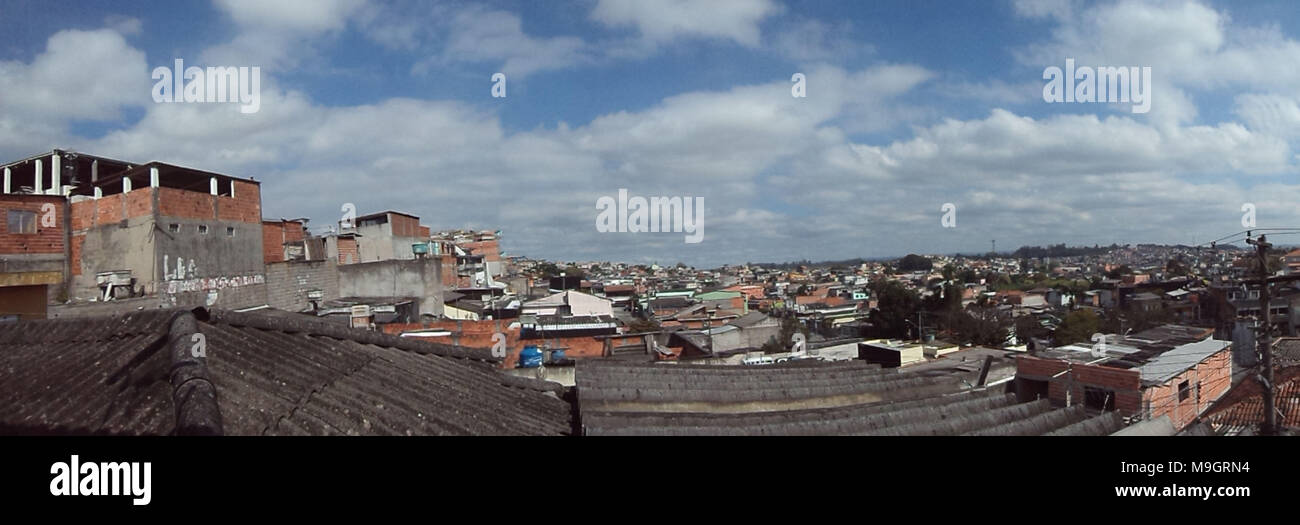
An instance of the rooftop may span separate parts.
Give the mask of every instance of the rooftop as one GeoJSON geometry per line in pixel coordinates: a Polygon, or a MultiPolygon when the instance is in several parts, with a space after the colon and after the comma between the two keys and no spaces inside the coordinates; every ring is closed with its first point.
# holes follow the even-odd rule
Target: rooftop
{"type": "Polygon", "coordinates": [[[122,316],[30,321],[0,325],[0,388],[6,393],[0,404],[0,434],[226,434],[235,435],[422,434],[566,434],[572,430],[569,404],[561,400],[558,384],[508,376],[495,370],[489,349],[471,349],[349,328],[303,316],[273,314],[262,311],[243,313],[199,308],[138,311],[122,316]],[[206,357],[193,357],[193,347],[202,342],[206,357]]]}
{"type": "Polygon", "coordinates": [[[1055,411],[1046,399],[1020,405],[1013,396],[994,389],[968,389],[955,374],[929,377],[880,368],[860,361],[844,362],[795,361],[782,364],[738,366],[629,363],[582,361],[575,372],[583,430],[588,435],[945,435],[974,434],[1013,435],[1104,435],[1118,430],[1123,424],[1114,412],[1093,418],[1081,406],[1055,411]]]}

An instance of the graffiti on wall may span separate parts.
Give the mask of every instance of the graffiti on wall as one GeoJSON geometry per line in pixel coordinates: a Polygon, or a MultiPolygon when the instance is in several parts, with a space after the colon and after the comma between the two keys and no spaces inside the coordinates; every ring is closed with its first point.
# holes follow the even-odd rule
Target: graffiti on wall
{"type": "Polygon", "coordinates": [[[265,284],[265,276],[260,274],[254,275],[209,277],[178,280],[168,280],[163,284],[163,293],[172,294],[190,292],[215,291],[246,286],[265,284]]]}

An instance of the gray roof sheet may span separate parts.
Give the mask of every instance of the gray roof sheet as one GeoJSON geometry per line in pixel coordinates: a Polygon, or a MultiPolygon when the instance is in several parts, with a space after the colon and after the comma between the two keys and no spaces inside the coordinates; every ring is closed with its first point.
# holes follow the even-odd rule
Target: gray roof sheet
{"type": "Polygon", "coordinates": [[[488,350],[463,348],[349,328],[314,319],[197,309],[193,310],[147,310],[121,316],[24,322],[0,325],[0,392],[0,433],[40,434],[188,434],[566,434],[572,429],[569,405],[560,399],[558,385],[502,374],[493,368],[488,350]],[[189,356],[193,334],[202,334],[207,356],[198,360],[189,356]]]}

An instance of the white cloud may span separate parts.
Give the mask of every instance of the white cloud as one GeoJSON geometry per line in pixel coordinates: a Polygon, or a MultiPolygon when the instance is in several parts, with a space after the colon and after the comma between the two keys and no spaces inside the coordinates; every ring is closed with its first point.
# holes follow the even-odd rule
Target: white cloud
{"type": "Polygon", "coordinates": [[[254,0],[214,0],[215,6],[235,22],[239,30],[229,41],[204,51],[200,59],[207,64],[259,66],[265,68],[286,68],[307,62],[317,54],[313,46],[321,36],[337,34],[346,27],[348,19],[363,7],[365,0],[298,0],[276,1],[254,0]]]}
{"type": "Polygon", "coordinates": [[[1300,106],[1294,98],[1275,95],[1251,94],[1245,94],[1237,97],[1234,111],[1252,130],[1294,141],[1300,138],[1300,106]]]}
{"type": "Polygon", "coordinates": [[[643,38],[653,43],[665,43],[678,38],[702,37],[729,40],[750,47],[758,47],[760,39],[760,21],[783,10],[780,5],[771,0],[712,0],[705,2],[685,0],[663,0],[654,2],[641,0],[599,0],[591,14],[592,19],[613,27],[634,26],[643,38]]]}
{"type": "Polygon", "coordinates": [[[510,76],[523,77],[538,71],[566,68],[588,60],[586,45],[580,38],[570,37],[535,38],[524,34],[521,19],[515,14],[503,11],[492,11],[470,8],[459,12],[455,15],[449,28],[450,33],[441,55],[443,62],[463,62],[492,61],[501,63],[501,71],[510,76]]]}
{"type": "Polygon", "coordinates": [[[214,0],[215,5],[243,27],[300,33],[317,33],[342,29],[348,17],[364,4],[365,0],[214,0]]]}
{"type": "Polygon", "coordinates": [[[0,62],[0,106],[4,109],[3,118],[52,120],[61,121],[70,119],[107,120],[119,118],[122,108],[141,105],[150,99],[151,83],[143,52],[131,47],[119,32],[106,29],[92,31],[64,30],[51,36],[44,51],[29,64],[14,62],[0,62]]]}
{"type": "Polygon", "coordinates": [[[873,46],[854,40],[852,33],[852,24],[847,20],[832,24],[811,18],[798,18],[774,34],[773,45],[778,53],[791,60],[798,62],[840,62],[854,59],[874,52],[873,46]]]}

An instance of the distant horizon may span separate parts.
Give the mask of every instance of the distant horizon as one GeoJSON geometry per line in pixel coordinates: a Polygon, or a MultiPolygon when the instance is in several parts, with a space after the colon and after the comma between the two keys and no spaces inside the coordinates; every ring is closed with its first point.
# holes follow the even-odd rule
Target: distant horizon
{"type": "MultiPolygon", "coordinates": [[[[757,266],[784,266],[802,264],[821,266],[841,264],[851,261],[886,262],[898,260],[909,255],[917,255],[929,258],[939,256],[952,257],[959,256],[973,258],[982,258],[991,252],[977,252],[934,253],[916,252],[896,256],[878,257],[854,257],[843,259],[826,259],[802,261],[769,262],[749,261],[738,263],[725,263],[721,265],[704,267],[687,264],[687,266],[699,269],[719,269],[725,266],[729,267],[746,265],[757,266]]],[[[649,266],[657,263],[662,267],[670,267],[685,262],[676,261],[669,263],[662,262],[636,263],[611,259],[583,260],[548,259],[518,255],[526,259],[550,262],[583,263],[607,262],[632,266],[649,266]]],[[[1140,243],[1117,244],[1121,247],[1132,246],[1146,246],[1196,248],[1196,246],[1180,244],[1140,243]]],[[[992,252],[996,255],[1010,255],[1021,248],[1032,247],[1046,247],[1041,245],[1018,246],[1016,250],[992,252]]],[[[1293,249],[1299,247],[1300,244],[1275,244],[1273,250],[1293,249]]],[[[1218,244],[1218,248],[1238,250],[1245,250],[1245,247],[1232,244],[1218,244]]],[[[1066,245],[1067,248],[1091,248],[1094,246],[1066,245]]],[[[1102,248],[1109,248],[1110,244],[1098,246],[1102,248]]]]}
{"type": "Polygon", "coordinates": [[[504,230],[503,250],[550,259],[673,260],[699,267],[746,260],[839,259],[925,252],[984,253],[992,239],[1005,246],[1037,245],[1058,237],[1107,246],[1119,238],[1191,245],[1246,225],[1300,226],[1300,69],[1277,66],[1300,63],[1300,11],[1283,1],[1007,0],[950,3],[921,13],[913,1],[829,2],[778,0],[675,2],[652,7],[630,0],[437,2],[203,0],[142,6],[65,0],[10,0],[3,10],[16,24],[0,36],[0,160],[15,160],[59,148],[119,159],[153,160],[260,181],[266,217],[312,217],[314,224],[333,224],[347,207],[361,214],[390,209],[407,211],[435,230],[462,228],[504,230]],[[660,223],[674,231],[600,226],[600,205],[624,191],[631,196],[703,203],[691,220],[660,223]],[[1112,69],[1142,72],[1140,85],[1123,84],[1142,101],[1099,92],[1112,69]],[[214,84],[175,79],[178,61],[214,84]],[[699,223],[704,233],[687,236],[675,229],[699,223]],[[94,78],[94,90],[65,79],[94,78]]]}

